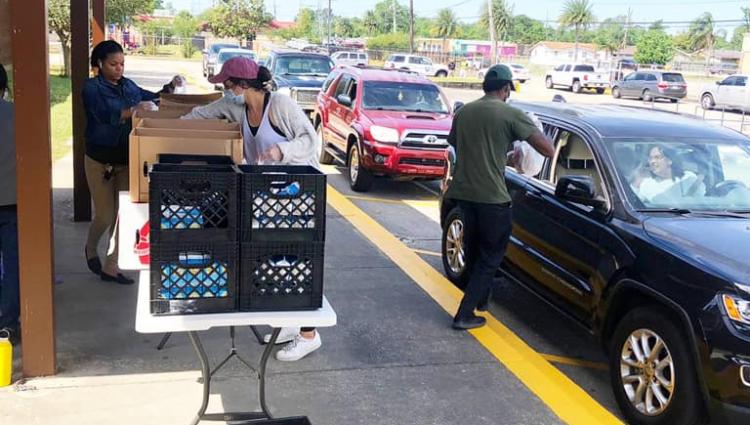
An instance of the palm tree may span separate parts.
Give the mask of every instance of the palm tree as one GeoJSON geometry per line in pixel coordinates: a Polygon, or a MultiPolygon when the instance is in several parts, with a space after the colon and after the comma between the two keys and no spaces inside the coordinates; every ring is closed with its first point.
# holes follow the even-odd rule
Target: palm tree
{"type": "Polygon", "coordinates": [[[726,37],[726,32],[722,29],[716,30],[714,26],[714,21],[711,13],[707,12],[691,23],[688,33],[691,45],[694,51],[703,49],[706,57],[706,71],[708,74],[711,59],[713,54],[713,50],[717,39],[726,37]]]}
{"type": "Polygon", "coordinates": [[[376,33],[378,29],[378,20],[377,16],[373,10],[368,10],[365,14],[363,21],[363,26],[368,35],[372,35],[376,33]]]}
{"type": "Polygon", "coordinates": [[[578,54],[579,48],[578,43],[581,30],[585,30],[594,22],[595,18],[592,11],[592,4],[587,0],[567,0],[562,13],[559,19],[560,24],[567,27],[573,27],[575,30],[575,61],[578,61],[578,54]]]}
{"type": "Polygon", "coordinates": [[[455,36],[458,30],[459,24],[455,14],[451,9],[446,8],[439,11],[437,18],[433,27],[433,33],[444,40],[455,36]]]}

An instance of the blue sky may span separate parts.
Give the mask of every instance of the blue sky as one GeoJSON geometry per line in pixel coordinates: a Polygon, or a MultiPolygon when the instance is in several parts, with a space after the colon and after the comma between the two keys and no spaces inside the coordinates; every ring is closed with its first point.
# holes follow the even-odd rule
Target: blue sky
{"type": "MultiPolygon", "coordinates": [[[[594,14],[599,19],[626,14],[629,6],[632,10],[633,20],[637,22],[662,19],[666,21],[690,21],[706,11],[711,11],[715,20],[738,20],[742,18],[740,6],[750,6],[750,0],[717,0],[713,1],[701,0],[592,0],[594,14]]],[[[451,7],[462,21],[468,22],[476,20],[486,0],[414,0],[415,13],[422,16],[435,16],[440,8],[451,7]]],[[[514,4],[514,14],[524,14],[533,18],[543,20],[555,20],[559,14],[563,4],[562,0],[510,0],[509,3],[514,4]]],[[[300,6],[315,7],[319,4],[323,7],[327,6],[327,0],[265,0],[267,8],[272,13],[275,5],[278,20],[293,20],[300,6]]],[[[365,10],[370,9],[379,0],[331,0],[334,14],[352,17],[363,15],[365,10]]],[[[185,9],[198,13],[212,5],[214,0],[170,0],[177,10],[185,9]]],[[[718,26],[726,29],[729,34],[736,25],[719,23],[718,26]]],[[[674,32],[683,29],[688,25],[673,24],[670,29],[674,32]]],[[[396,0],[401,4],[408,5],[408,0],[396,0]]]]}

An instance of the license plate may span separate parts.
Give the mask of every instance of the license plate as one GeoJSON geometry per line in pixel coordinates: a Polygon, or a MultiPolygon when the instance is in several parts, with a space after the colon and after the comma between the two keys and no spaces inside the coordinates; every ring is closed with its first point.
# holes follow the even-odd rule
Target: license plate
{"type": "Polygon", "coordinates": [[[680,88],[680,86],[671,86],[671,89],[674,90],[679,90],[680,88]]]}

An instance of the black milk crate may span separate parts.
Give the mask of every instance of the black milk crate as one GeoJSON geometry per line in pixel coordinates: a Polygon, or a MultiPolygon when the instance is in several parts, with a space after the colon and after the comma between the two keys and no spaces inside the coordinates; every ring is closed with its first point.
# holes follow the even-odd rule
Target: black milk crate
{"type": "Polygon", "coordinates": [[[256,421],[249,422],[248,425],[312,425],[308,417],[304,416],[302,417],[274,418],[275,419],[264,419],[256,421]]]}
{"type": "Polygon", "coordinates": [[[152,248],[150,269],[151,287],[151,313],[155,315],[171,315],[232,312],[237,311],[239,267],[239,255],[236,243],[227,242],[217,243],[213,242],[193,243],[183,243],[163,244],[157,249],[152,248]]]}
{"type": "Polygon", "coordinates": [[[207,155],[185,154],[158,154],[158,163],[163,164],[201,165],[228,165],[230,166],[234,164],[232,159],[230,156],[222,155],[207,155]]]}
{"type": "Polygon", "coordinates": [[[242,172],[240,189],[241,235],[243,241],[324,241],[325,237],[326,202],[326,175],[313,167],[309,166],[254,166],[244,165],[239,167],[242,172]]]}
{"type": "Polygon", "coordinates": [[[277,311],[314,310],[322,307],[324,260],[324,242],[241,242],[240,311],[277,311]]]}
{"type": "Polygon", "coordinates": [[[213,241],[222,242],[237,241],[239,217],[238,207],[239,191],[239,172],[234,165],[205,165],[155,164],[150,174],[149,198],[150,240],[152,247],[161,243],[168,243],[182,241],[213,241]]]}

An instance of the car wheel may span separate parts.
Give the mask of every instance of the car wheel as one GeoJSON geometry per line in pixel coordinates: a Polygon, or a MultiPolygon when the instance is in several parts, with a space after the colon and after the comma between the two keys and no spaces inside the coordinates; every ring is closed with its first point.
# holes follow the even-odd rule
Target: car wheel
{"type": "Polygon", "coordinates": [[[701,101],[701,105],[704,110],[710,110],[714,108],[715,104],[715,103],[714,99],[712,95],[708,93],[707,93],[702,96],[701,101]]]}
{"type": "Polygon", "coordinates": [[[520,80],[518,81],[522,84],[526,84],[524,83],[528,80],[520,80]]]}
{"type": "Polygon", "coordinates": [[[581,93],[582,89],[581,83],[578,81],[574,81],[572,86],[571,88],[572,92],[577,93],[581,93]]]}
{"type": "Polygon", "coordinates": [[[678,101],[678,99],[675,99],[674,98],[670,99],[670,102],[673,103],[677,103],[678,101]]]}
{"type": "Polygon", "coordinates": [[[333,164],[334,160],[333,156],[328,152],[326,150],[326,143],[323,136],[323,126],[322,122],[317,124],[316,132],[321,145],[321,150],[319,158],[319,162],[322,164],[333,164]]]}
{"type": "Polygon", "coordinates": [[[650,102],[650,101],[654,100],[652,95],[651,94],[650,90],[646,89],[647,90],[644,90],[642,94],[642,98],[644,102],[650,102]]]}
{"type": "Polygon", "coordinates": [[[545,87],[548,89],[552,89],[553,87],[553,85],[552,78],[548,76],[545,80],[545,87]]]}
{"type": "Polygon", "coordinates": [[[446,71],[442,70],[440,71],[438,71],[435,76],[440,78],[444,78],[448,76],[448,73],[446,71]]]}
{"type": "Polygon", "coordinates": [[[455,207],[449,213],[445,220],[445,226],[442,233],[442,258],[444,270],[447,278],[459,288],[464,289],[469,279],[469,270],[470,260],[464,243],[465,229],[465,224],[462,213],[459,207],[455,207]]]}
{"type": "Polygon", "coordinates": [[[701,394],[696,377],[698,371],[693,363],[686,338],[667,313],[655,308],[638,308],[630,312],[618,323],[610,343],[610,376],[616,400],[628,423],[640,425],[661,425],[676,424],[695,425],[703,423],[704,418],[701,394]]]}
{"type": "Polygon", "coordinates": [[[483,80],[484,78],[484,74],[483,72],[479,72],[477,75],[478,79],[483,80]]]}
{"type": "Polygon", "coordinates": [[[603,94],[605,91],[605,89],[603,88],[597,88],[596,91],[597,94],[603,94]]]}
{"type": "Polygon", "coordinates": [[[373,174],[362,165],[361,156],[358,145],[355,143],[350,147],[348,158],[348,164],[350,183],[352,190],[359,192],[366,192],[371,188],[374,178],[373,174]]]}
{"type": "Polygon", "coordinates": [[[619,87],[614,87],[612,90],[612,94],[613,98],[620,99],[621,97],[621,93],[619,87]]]}

